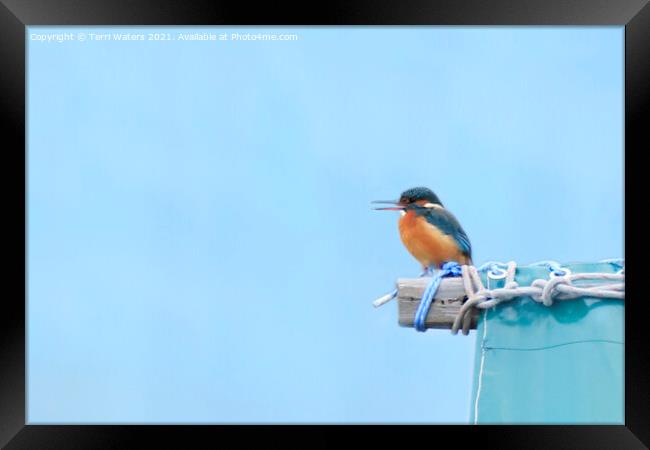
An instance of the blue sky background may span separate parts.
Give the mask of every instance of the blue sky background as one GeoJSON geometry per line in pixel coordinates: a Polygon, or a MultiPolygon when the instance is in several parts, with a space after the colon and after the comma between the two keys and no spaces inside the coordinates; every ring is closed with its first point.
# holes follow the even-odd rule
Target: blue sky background
{"type": "Polygon", "coordinates": [[[460,220],[473,243],[475,262],[517,260],[521,265],[539,260],[590,261],[623,256],[623,27],[464,28],[460,27],[298,28],[28,28],[28,419],[29,423],[266,422],[414,422],[459,423],[468,422],[475,336],[453,336],[447,331],[418,332],[398,326],[395,302],[374,310],[371,301],[391,289],[396,278],[418,275],[419,266],[399,243],[396,213],[371,211],[369,201],[397,197],[402,190],[422,184],[433,189],[460,220]],[[243,31],[299,34],[298,42],[30,42],[29,33],[76,32],[125,32],[243,31]]]}

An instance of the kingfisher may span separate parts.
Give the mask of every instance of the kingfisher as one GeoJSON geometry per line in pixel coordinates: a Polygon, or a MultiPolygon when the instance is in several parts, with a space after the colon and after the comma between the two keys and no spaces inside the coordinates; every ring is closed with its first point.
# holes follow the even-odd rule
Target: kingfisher
{"type": "Polygon", "coordinates": [[[467,235],[454,215],[446,209],[433,191],[425,187],[415,187],[402,192],[398,201],[374,201],[374,203],[390,204],[394,206],[374,208],[378,210],[391,210],[400,211],[398,226],[401,240],[406,248],[420,263],[426,271],[432,268],[441,268],[443,263],[453,261],[458,263],[471,265],[471,245],[467,235]]]}

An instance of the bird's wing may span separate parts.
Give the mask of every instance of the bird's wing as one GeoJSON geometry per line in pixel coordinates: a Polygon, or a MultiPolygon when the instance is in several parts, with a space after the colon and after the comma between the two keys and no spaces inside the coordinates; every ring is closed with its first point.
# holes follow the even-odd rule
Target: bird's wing
{"type": "Polygon", "coordinates": [[[441,208],[435,208],[428,211],[425,215],[426,220],[447,235],[451,235],[457,243],[464,254],[471,258],[471,244],[467,235],[454,215],[445,209],[441,208]]]}

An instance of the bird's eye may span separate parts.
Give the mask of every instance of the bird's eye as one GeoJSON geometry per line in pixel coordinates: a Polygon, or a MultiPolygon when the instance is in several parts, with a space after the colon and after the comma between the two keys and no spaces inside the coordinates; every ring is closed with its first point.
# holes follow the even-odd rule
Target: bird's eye
{"type": "Polygon", "coordinates": [[[400,200],[400,203],[406,204],[410,203],[410,199],[406,197],[402,197],[400,200]]]}

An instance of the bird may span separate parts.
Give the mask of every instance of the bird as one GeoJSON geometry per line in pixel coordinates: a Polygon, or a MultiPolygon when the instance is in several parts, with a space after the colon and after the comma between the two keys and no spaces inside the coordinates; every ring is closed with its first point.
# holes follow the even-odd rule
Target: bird
{"type": "Polygon", "coordinates": [[[390,204],[394,206],[373,208],[377,210],[389,210],[400,211],[398,227],[401,240],[408,251],[423,267],[425,271],[432,269],[440,269],[445,262],[456,262],[462,265],[472,265],[472,248],[469,238],[454,215],[444,207],[438,197],[431,189],[424,187],[415,187],[401,193],[399,200],[395,201],[378,200],[371,203],[390,204]]]}

